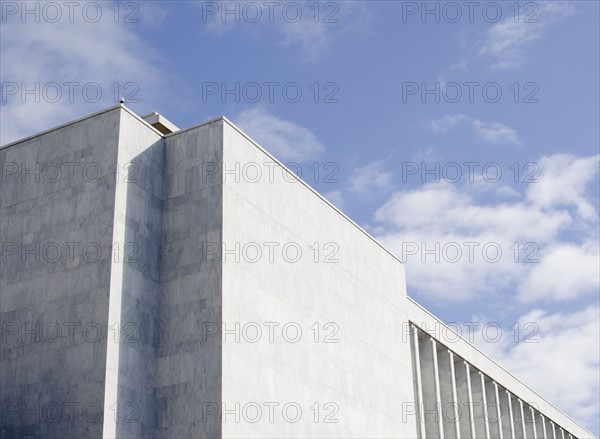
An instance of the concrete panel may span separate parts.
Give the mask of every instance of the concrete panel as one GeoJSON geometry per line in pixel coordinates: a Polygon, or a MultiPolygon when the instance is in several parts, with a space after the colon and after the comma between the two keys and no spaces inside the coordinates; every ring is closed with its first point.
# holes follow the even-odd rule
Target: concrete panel
{"type": "Polygon", "coordinates": [[[463,439],[475,439],[475,431],[472,398],[471,390],[469,365],[461,358],[455,355],[454,360],[454,365],[457,394],[457,400],[459,411],[459,421],[460,437],[463,439]]]}
{"type": "Polygon", "coordinates": [[[206,243],[221,243],[222,207],[222,186],[220,173],[207,174],[207,163],[222,163],[222,121],[217,121],[191,129],[177,132],[165,138],[161,263],[160,269],[161,295],[159,307],[159,334],[158,338],[156,396],[157,424],[155,437],[175,438],[206,438],[221,437],[221,420],[219,416],[204,416],[221,401],[221,344],[220,329],[222,302],[220,252],[210,253],[206,251],[206,243]]]}
{"type": "Polygon", "coordinates": [[[254,343],[242,335],[238,343],[230,335],[223,347],[223,402],[232,411],[239,402],[241,415],[238,423],[232,413],[223,422],[223,437],[397,437],[416,438],[415,422],[403,423],[403,414],[408,406],[414,409],[413,382],[408,334],[404,334],[405,279],[403,265],[333,207],[232,126],[226,124],[224,131],[224,166],[229,172],[225,177],[223,198],[223,240],[227,248],[223,265],[223,320],[233,332],[237,323],[241,331],[255,324],[263,328],[263,336],[254,343]],[[292,336],[291,328],[300,328],[303,336],[295,342],[284,339],[282,330],[286,325],[292,336]],[[262,416],[254,423],[249,411],[253,402],[263,408],[262,416]],[[273,343],[268,340],[265,324],[277,324],[273,343]],[[264,406],[270,402],[277,404],[272,423],[264,406]],[[301,407],[302,414],[296,421],[292,407],[301,407]],[[273,243],[273,259],[269,258],[266,243],[273,243]],[[262,178],[248,172],[262,169],[262,178]],[[262,257],[256,259],[256,244],[262,251],[262,257]],[[269,166],[273,166],[273,179],[268,176],[269,166]],[[283,414],[286,403],[289,410],[287,417],[283,414]]]}
{"type": "Polygon", "coordinates": [[[421,375],[420,355],[419,346],[419,330],[414,326],[410,324],[410,341],[411,347],[412,365],[414,380],[415,408],[418,438],[426,438],[425,425],[425,419],[423,411],[423,393],[422,391],[423,387],[421,375]]]}
{"type": "Polygon", "coordinates": [[[497,386],[495,382],[488,377],[484,377],[484,383],[486,398],[486,413],[489,431],[489,437],[503,439],[500,410],[499,397],[497,393],[497,386]]]}
{"type": "Polygon", "coordinates": [[[535,412],[535,424],[537,437],[546,439],[548,436],[548,434],[546,430],[546,426],[544,417],[539,412],[535,412]]]}
{"type": "Polygon", "coordinates": [[[440,406],[437,391],[435,360],[433,355],[435,347],[433,340],[423,332],[419,331],[419,345],[422,386],[422,393],[423,397],[422,406],[422,412],[425,423],[425,432],[427,438],[440,438],[444,436],[440,432],[440,424],[442,421],[440,418],[440,406]]]}
{"type": "Polygon", "coordinates": [[[458,430],[459,422],[459,418],[457,410],[458,407],[456,399],[456,386],[454,378],[454,362],[452,353],[443,345],[437,343],[437,354],[440,392],[440,412],[443,425],[444,438],[450,439],[461,437],[458,430]]]}
{"type": "Polygon", "coordinates": [[[510,392],[503,388],[499,387],[498,390],[501,417],[502,433],[504,439],[515,439],[515,434],[513,414],[512,399],[510,392]]]}
{"type": "Polygon", "coordinates": [[[546,418],[545,420],[546,424],[546,434],[548,439],[556,439],[556,437],[555,426],[553,422],[546,418]]]}
{"type": "Polygon", "coordinates": [[[117,161],[121,109],[116,108],[0,149],[0,234],[2,241],[2,256],[0,263],[2,342],[0,357],[0,396],[3,412],[2,437],[43,437],[47,438],[102,437],[109,298],[115,193],[114,165],[117,161]]]}
{"type": "Polygon", "coordinates": [[[523,404],[524,422],[527,439],[537,439],[535,424],[535,415],[532,407],[526,404],[523,404]]]}
{"type": "Polygon", "coordinates": [[[485,390],[483,387],[483,378],[481,372],[473,368],[470,371],[471,392],[472,397],[475,431],[475,436],[478,438],[489,438],[487,423],[487,417],[485,411],[486,400],[485,397],[485,390]]]}
{"type": "Polygon", "coordinates": [[[519,399],[518,402],[518,413],[517,411],[518,416],[515,417],[515,420],[518,425],[518,428],[516,428],[517,433],[516,434],[518,439],[528,439],[526,438],[532,439],[531,433],[528,430],[526,423],[526,415],[527,405],[523,401],[519,399]]]}

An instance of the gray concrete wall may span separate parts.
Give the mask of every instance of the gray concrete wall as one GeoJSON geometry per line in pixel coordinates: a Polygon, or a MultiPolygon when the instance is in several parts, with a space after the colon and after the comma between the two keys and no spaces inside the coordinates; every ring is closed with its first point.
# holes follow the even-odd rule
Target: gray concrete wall
{"type": "Polygon", "coordinates": [[[161,135],[124,108],[115,108],[101,114],[79,121],[0,150],[2,165],[0,200],[2,243],[1,279],[2,343],[2,437],[153,437],[156,421],[154,392],[156,377],[156,348],[158,344],[158,323],[163,161],[164,143],[161,135]]]}
{"type": "Polygon", "coordinates": [[[0,317],[2,324],[2,342],[0,356],[0,396],[2,407],[1,437],[101,437],[103,429],[102,411],[104,404],[107,327],[115,194],[114,171],[110,168],[117,162],[120,110],[114,109],[104,113],[7,147],[0,150],[0,231],[2,250],[0,265],[0,317]]]}
{"type": "Polygon", "coordinates": [[[161,264],[160,273],[162,293],[159,308],[160,327],[157,354],[157,373],[156,394],[157,420],[156,437],[181,438],[221,437],[221,418],[210,416],[203,423],[203,412],[221,401],[221,344],[219,328],[221,320],[222,306],[220,253],[203,252],[205,242],[221,242],[222,216],[222,187],[220,173],[209,169],[210,164],[222,163],[222,123],[221,120],[168,136],[165,141],[164,194],[163,208],[161,264]]]}

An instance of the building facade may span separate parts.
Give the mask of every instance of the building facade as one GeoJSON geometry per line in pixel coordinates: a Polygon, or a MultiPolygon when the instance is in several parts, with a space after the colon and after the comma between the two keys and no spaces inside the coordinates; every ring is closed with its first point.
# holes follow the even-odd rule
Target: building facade
{"type": "Polygon", "coordinates": [[[296,438],[581,438],[593,436],[460,337],[450,344],[430,330],[443,324],[407,296],[404,267],[397,258],[225,118],[218,118],[181,131],[157,113],[141,118],[122,104],[79,120],[2,147],[0,201],[2,346],[0,364],[1,437],[296,438]]]}

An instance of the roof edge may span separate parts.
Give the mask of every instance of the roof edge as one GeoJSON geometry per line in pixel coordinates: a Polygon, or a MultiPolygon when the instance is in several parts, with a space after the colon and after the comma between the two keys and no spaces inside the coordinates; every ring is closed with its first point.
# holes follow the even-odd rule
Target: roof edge
{"type": "Polygon", "coordinates": [[[38,137],[83,121],[117,109],[122,109],[124,110],[163,138],[165,136],[159,131],[134,112],[123,104],[121,103],[93,113],[59,125],[42,131],[25,137],[7,144],[0,146],[0,150],[11,147],[38,137]]]}
{"type": "Polygon", "coordinates": [[[282,167],[302,184],[323,201],[336,212],[376,244],[389,255],[403,266],[405,263],[384,246],[369,233],[328,200],[311,186],[287,167],[282,162],[261,146],[247,134],[227,118],[225,116],[221,116],[214,120],[222,120],[232,127],[235,130],[249,141],[257,148],[282,167]]]}

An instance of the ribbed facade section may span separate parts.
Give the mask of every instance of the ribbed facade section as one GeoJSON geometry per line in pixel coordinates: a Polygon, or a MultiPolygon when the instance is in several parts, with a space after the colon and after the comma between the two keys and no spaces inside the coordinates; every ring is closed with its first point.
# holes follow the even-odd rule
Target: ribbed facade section
{"type": "Polygon", "coordinates": [[[410,338],[414,378],[418,439],[576,439],[573,435],[538,410],[533,402],[529,403],[505,388],[491,377],[474,367],[446,346],[412,323],[410,327],[410,338]]]}

